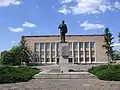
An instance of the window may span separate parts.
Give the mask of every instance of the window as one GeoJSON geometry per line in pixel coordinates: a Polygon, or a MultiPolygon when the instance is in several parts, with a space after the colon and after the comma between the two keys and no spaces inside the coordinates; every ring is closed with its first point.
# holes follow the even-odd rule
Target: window
{"type": "Polygon", "coordinates": [[[94,55],[95,55],[95,51],[92,51],[91,54],[94,55]]]}
{"type": "Polygon", "coordinates": [[[83,51],[80,51],[80,55],[83,55],[83,51]]]}
{"type": "Polygon", "coordinates": [[[85,54],[88,55],[89,55],[89,51],[86,51],[85,54]]]}
{"type": "Polygon", "coordinates": [[[55,62],[55,58],[51,58],[53,59],[50,61],[55,62]]]}
{"type": "Polygon", "coordinates": [[[85,48],[89,48],[89,42],[85,42],[85,48]]]}
{"type": "Polygon", "coordinates": [[[59,52],[58,50],[57,55],[59,58],[59,52]]]}
{"type": "Polygon", "coordinates": [[[44,49],[44,43],[40,43],[40,49],[44,49]]]}
{"type": "Polygon", "coordinates": [[[83,57],[81,57],[80,60],[80,62],[83,62],[83,57]]]}
{"type": "Polygon", "coordinates": [[[43,62],[44,62],[44,58],[41,58],[40,61],[43,62]]]}
{"type": "Polygon", "coordinates": [[[41,51],[40,55],[41,53],[41,56],[44,56],[44,51],[41,51]]]}
{"type": "Polygon", "coordinates": [[[95,61],[95,57],[92,57],[91,60],[93,63],[95,61]]]}
{"type": "Polygon", "coordinates": [[[83,42],[79,42],[79,43],[80,46],[78,47],[83,48],[83,42]]]}
{"type": "Polygon", "coordinates": [[[75,51],[74,54],[75,57],[78,56],[78,51],[75,51]]]}
{"type": "Polygon", "coordinates": [[[86,57],[85,60],[87,62],[89,62],[89,57],[86,57]]]}
{"type": "Polygon", "coordinates": [[[48,56],[50,56],[50,51],[47,51],[46,54],[48,56]]]}
{"type": "Polygon", "coordinates": [[[55,43],[51,43],[51,47],[53,51],[55,48],[55,43]]]}
{"type": "Polygon", "coordinates": [[[57,43],[57,51],[59,51],[59,43],[57,43]]]}
{"type": "Polygon", "coordinates": [[[52,56],[55,56],[55,51],[52,51],[52,56]]]}
{"type": "Polygon", "coordinates": [[[95,47],[95,43],[94,42],[90,42],[90,47],[93,48],[95,47]]]}
{"type": "Polygon", "coordinates": [[[78,58],[75,58],[74,60],[74,64],[75,62],[77,65],[78,61],[78,58]]]}
{"type": "Polygon", "coordinates": [[[39,43],[35,43],[35,51],[38,50],[39,50],[39,43]]]}
{"type": "Polygon", "coordinates": [[[77,50],[78,48],[78,42],[74,42],[73,44],[74,50],[77,50]]]}
{"type": "Polygon", "coordinates": [[[46,43],[46,49],[50,49],[50,43],[46,43]]]}
{"type": "Polygon", "coordinates": [[[50,62],[50,58],[46,58],[46,62],[50,62]]]}

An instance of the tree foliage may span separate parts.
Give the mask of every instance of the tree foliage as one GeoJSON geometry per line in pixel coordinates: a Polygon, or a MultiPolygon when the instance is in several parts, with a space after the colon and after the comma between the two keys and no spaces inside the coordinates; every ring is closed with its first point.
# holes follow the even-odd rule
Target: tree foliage
{"type": "Polygon", "coordinates": [[[119,43],[120,41],[120,33],[119,31],[118,37],[119,43]]]}
{"type": "Polygon", "coordinates": [[[115,38],[113,38],[112,34],[108,28],[106,28],[104,32],[104,39],[105,45],[102,46],[105,48],[106,48],[106,53],[108,57],[108,61],[111,62],[109,61],[113,59],[113,48],[112,44],[115,43],[111,41],[115,38]]]}

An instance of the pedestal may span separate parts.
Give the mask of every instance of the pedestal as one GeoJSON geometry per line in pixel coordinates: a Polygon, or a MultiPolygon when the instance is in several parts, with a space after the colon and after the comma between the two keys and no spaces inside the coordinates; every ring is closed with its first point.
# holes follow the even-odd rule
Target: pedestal
{"type": "Polygon", "coordinates": [[[69,52],[69,48],[68,43],[59,43],[59,51],[60,55],[59,62],[59,67],[62,73],[63,72],[64,74],[64,72],[68,72],[68,62],[69,52]]]}

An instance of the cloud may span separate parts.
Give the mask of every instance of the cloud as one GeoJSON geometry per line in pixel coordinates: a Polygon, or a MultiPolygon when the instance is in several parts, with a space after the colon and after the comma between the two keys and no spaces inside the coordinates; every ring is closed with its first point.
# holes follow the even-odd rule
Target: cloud
{"type": "Polygon", "coordinates": [[[84,28],[84,30],[90,30],[101,29],[105,28],[105,26],[101,24],[96,24],[90,23],[87,21],[85,21],[79,26],[84,28]]]}
{"type": "Polygon", "coordinates": [[[21,1],[19,0],[0,0],[0,7],[8,7],[10,5],[17,5],[21,4],[21,1]]]}
{"type": "Polygon", "coordinates": [[[72,0],[60,0],[60,3],[63,4],[72,2],[72,0]]]}
{"type": "Polygon", "coordinates": [[[64,5],[59,9],[59,11],[57,12],[62,13],[66,15],[72,12],[66,7],[68,6],[64,5]]]}
{"type": "Polygon", "coordinates": [[[25,23],[21,26],[26,27],[32,28],[37,26],[36,25],[32,23],[28,22],[23,22],[25,23]]]}
{"type": "Polygon", "coordinates": [[[12,32],[23,32],[25,30],[22,28],[13,28],[9,27],[8,29],[12,32]]]}
{"type": "MultiPolygon", "coordinates": [[[[62,2],[63,2],[65,3],[61,5],[64,5],[66,5],[67,8],[66,9],[66,12],[68,11],[71,13],[68,13],[67,14],[75,14],[73,15],[84,14],[98,14],[103,13],[107,11],[109,11],[120,10],[120,2],[119,2],[116,0],[113,1],[115,2],[111,2],[110,0],[61,0],[60,4],[62,2]],[[73,5],[72,4],[73,2],[77,3],[73,5]],[[71,5],[67,4],[70,3],[71,3],[71,5]],[[68,3],[65,2],[69,1],[68,2],[68,3]]],[[[59,7],[61,8],[60,9],[61,11],[64,10],[65,10],[65,8],[62,8],[60,7],[63,7],[64,6],[59,7]]],[[[65,15],[66,13],[62,13],[65,15]]],[[[61,13],[63,12],[61,12],[59,12],[61,13]]]]}
{"type": "Polygon", "coordinates": [[[120,43],[114,43],[113,46],[120,46],[120,43]]]}

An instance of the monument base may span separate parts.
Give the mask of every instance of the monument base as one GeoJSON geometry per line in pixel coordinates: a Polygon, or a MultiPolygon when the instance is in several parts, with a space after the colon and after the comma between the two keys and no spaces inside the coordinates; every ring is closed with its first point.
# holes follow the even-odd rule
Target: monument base
{"type": "Polygon", "coordinates": [[[64,72],[68,72],[68,62],[69,52],[69,48],[68,43],[59,43],[59,51],[60,55],[59,60],[59,67],[62,73],[63,72],[64,74],[64,72]]]}

